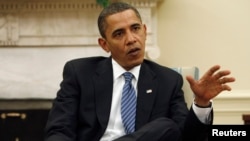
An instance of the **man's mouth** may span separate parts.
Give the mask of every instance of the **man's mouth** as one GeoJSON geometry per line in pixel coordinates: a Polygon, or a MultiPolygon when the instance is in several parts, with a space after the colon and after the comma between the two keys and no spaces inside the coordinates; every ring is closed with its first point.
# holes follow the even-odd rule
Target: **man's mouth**
{"type": "Polygon", "coordinates": [[[140,50],[139,48],[133,48],[135,49],[131,49],[128,53],[129,55],[133,55],[134,56],[139,54],[140,50]]]}

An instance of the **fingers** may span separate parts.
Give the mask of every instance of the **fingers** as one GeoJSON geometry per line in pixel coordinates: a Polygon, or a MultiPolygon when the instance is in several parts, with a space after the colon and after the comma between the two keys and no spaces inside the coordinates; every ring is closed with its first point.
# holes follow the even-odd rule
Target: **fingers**
{"type": "Polygon", "coordinates": [[[218,79],[218,84],[219,82],[222,92],[224,90],[231,91],[231,87],[225,84],[228,83],[236,81],[235,80],[235,78],[231,77],[223,77],[225,78],[218,79]]]}
{"type": "MultiPolygon", "coordinates": [[[[231,72],[228,70],[220,70],[219,71],[220,67],[219,65],[216,65],[212,67],[205,73],[205,75],[200,79],[204,80],[201,82],[206,82],[210,84],[212,86],[213,86],[217,87],[219,91],[223,91],[226,90],[230,91],[231,89],[231,87],[226,84],[228,83],[236,81],[234,77],[229,77],[228,74],[229,76],[231,72]]],[[[208,84],[204,83],[202,84],[206,84],[206,85],[208,84]]]]}
{"type": "Polygon", "coordinates": [[[231,91],[231,87],[227,85],[221,85],[222,92],[224,90],[231,91]]]}
{"type": "Polygon", "coordinates": [[[224,71],[220,71],[214,75],[215,80],[216,79],[219,79],[230,74],[231,72],[228,70],[222,70],[224,71]]]}
{"type": "MultiPolygon", "coordinates": [[[[229,70],[225,70],[217,71],[221,68],[220,67],[219,65],[216,65],[212,67],[205,73],[205,76],[209,77],[213,76],[215,80],[220,79],[224,78],[223,79],[225,78],[222,77],[229,75],[231,72],[229,70]],[[218,71],[217,73],[215,72],[218,71]]],[[[226,80],[222,80],[224,84],[225,83],[228,82],[232,82],[232,81],[231,77],[230,79],[226,78],[224,79],[226,80]]]]}
{"type": "Polygon", "coordinates": [[[205,75],[210,76],[212,76],[216,71],[220,69],[220,66],[218,65],[216,65],[212,67],[205,73],[205,75]]]}
{"type": "Polygon", "coordinates": [[[218,81],[221,85],[222,84],[233,82],[235,81],[235,78],[231,77],[224,77],[220,79],[218,79],[218,81]]]}

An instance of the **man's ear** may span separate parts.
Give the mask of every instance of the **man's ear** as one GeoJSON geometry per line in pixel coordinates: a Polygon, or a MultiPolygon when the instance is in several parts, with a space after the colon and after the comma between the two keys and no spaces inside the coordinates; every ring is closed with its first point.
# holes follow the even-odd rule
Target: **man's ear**
{"type": "MultiPolygon", "coordinates": [[[[147,27],[144,23],[143,25],[144,31],[145,33],[143,34],[147,35],[147,27]]],[[[147,36],[146,35],[146,37],[147,37],[147,36]]]]}
{"type": "Polygon", "coordinates": [[[143,24],[143,27],[146,33],[147,29],[147,28],[146,24],[143,24]]]}
{"type": "Polygon", "coordinates": [[[110,52],[109,48],[105,39],[103,38],[99,38],[98,41],[99,44],[103,49],[104,50],[108,53],[110,52]]]}

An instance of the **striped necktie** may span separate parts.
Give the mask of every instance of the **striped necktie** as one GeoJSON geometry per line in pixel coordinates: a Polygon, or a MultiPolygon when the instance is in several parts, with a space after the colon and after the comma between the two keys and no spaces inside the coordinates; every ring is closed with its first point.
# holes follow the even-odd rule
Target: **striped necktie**
{"type": "Polygon", "coordinates": [[[121,106],[121,114],[122,120],[126,134],[128,134],[134,132],[135,128],[135,124],[136,106],[136,99],[135,90],[131,82],[131,81],[133,78],[133,74],[129,72],[125,72],[123,75],[125,79],[125,82],[122,93],[121,106]]]}

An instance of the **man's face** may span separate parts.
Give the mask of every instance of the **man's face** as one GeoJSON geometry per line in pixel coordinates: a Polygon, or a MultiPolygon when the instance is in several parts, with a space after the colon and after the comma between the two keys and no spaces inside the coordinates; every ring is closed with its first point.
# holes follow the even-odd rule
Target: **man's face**
{"type": "Polygon", "coordinates": [[[121,66],[127,70],[129,70],[135,66],[136,66],[142,63],[144,58],[145,49],[146,33],[146,25],[142,24],[140,20],[136,15],[133,10],[125,10],[125,11],[111,15],[106,18],[107,26],[105,33],[106,37],[106,39],[101,38],[100,40],[99,38],[99,43],[105,51],[110,52],[111,52],[112,58],[118,62],[121,66]]]}

